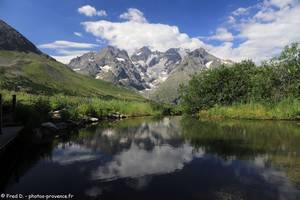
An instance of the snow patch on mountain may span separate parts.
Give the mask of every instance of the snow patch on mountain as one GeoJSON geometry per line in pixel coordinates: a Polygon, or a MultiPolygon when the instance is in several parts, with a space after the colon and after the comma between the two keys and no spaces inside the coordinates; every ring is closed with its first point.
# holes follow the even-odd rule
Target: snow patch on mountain
{"type": "Polygon", "coordinates": [[[117,57],[116,59],[121,62],[125,62],[125,60],[126,59],[122,58],[117,57]]]}
{"type": "Polygon", "coordinates": [[[208,69],[210,67],[213,62],[214,61],[210,61],[205,64],[205,65],[208,69]]]}
{"type": "Polygon", "coordinates": [[[106,72],[110,71],[110,70],[113,68],[108,65],[104,65],[106,66],[100,67],[101,69],[102,70],[106,72]]]}

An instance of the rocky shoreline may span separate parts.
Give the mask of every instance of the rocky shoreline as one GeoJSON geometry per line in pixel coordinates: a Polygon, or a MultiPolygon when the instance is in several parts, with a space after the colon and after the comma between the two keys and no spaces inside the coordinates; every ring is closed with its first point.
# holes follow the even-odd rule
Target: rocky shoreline
{"type": "Polygon", "coordinates": [[[41,123],[40,126],[34,129],[33,130],[34,133],[41,138],[45,136],[65,135],[75,130],[86,127],[87,126],[93,124],[97,124],[101,121],[106,120],[120,120],[126,118],[128,118],[128,116],[120,113],[113,113],[109,115],[106,116],[96,117],[85,116],[78,120],[70,120],[72,119],[63,120],[62,115],[63,110],[59,110],[49,113],[51,117],[49,121],[41,123]]]}

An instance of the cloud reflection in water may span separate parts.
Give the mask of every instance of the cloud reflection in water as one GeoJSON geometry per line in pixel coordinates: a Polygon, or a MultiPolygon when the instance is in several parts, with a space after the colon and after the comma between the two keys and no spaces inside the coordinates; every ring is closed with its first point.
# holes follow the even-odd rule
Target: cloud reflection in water
{"type": "Polygon", "coordinates": [[[111,180],[119,178],[136,178],[148,175],[159,174],[163,174],[170,173],[183,168],[185,163],[190,162],[194,156],[200,157],[202,154],[202,152],[197,154],[193,153],[193,147],[187,143],[186,143],[181,146],[176,148],[169,145],[155,146],[150,152],[142,148],[141,145],[132,144],[128,150],[122,152],[114,157],[112,161],[107,163],[103,166],[99,166],[99,168],[92,173],[92,179],[105,180],[111,180]]]}

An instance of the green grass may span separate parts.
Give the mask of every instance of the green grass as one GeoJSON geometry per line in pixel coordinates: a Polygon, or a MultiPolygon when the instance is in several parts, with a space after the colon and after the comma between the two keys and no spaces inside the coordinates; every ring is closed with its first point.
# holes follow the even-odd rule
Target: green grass
{"type": "Polygon", "coordinates": [[[165,111],[171,109],[167,106],[161,105],[148,101],[132,101],[116,99],[107,100],[95,97],[80,97],[61,95],[54,95],[50,96],[29,94],[24,92],[17,92],[17,93],[5,90],[0,91],[3,96],[5,106],[11,104],[11,99],[13,94],[17,94],[17,107],[15,115],[18,121],[30,125],[36,125],[44,121],[50,120],[50,115],[51,111],[62,110],[62,116],[63,120],[72,119],[76,120],[86,117],[94,117],[103,118],[108,117],[114,114],[120,114],[129,117],[154,116],[159,116],[167,113],[165,111]]]}
{"type": "Polygon", "coordinates": [[[287,98],[278,103],[274,104],[253,103],[243,104],[235,104],[228,106],[215,106],[207,110],[201,110],[198,114],[200,118],[208,118],[212,119],[221,118],[244,119],[265,119],[288,120],[295,120],[300,119],[300,100],[292,98],[287,98]]]}
{"type": "Polygon", "coordinates": [[[10,51],[6,51],[0,50],[0,87],[1,89],[22,91],[34,94],[52,95],[61,93],[70,96],[89,96],[100,97],[104,99],[117,99],[139,101],[143,101],[146,100],[136,93],[123,87],[117,86],[107,82],[93,79],[87,76],[81,75],[71,70],[67,66],[47,57],[31,53],[25,53],[10,51]]]}

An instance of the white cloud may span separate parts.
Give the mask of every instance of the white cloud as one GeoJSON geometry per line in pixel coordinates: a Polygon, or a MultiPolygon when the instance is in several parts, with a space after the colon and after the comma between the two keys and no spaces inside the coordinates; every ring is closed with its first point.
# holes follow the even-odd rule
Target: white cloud
{"type": "Polygon", "coordinates": [[[76,49],[84,49],[97,47],[99,45],[88,43],[82,43],[67,41],[62,40],[58,40],[51,43],[44,44],[38,45],[39,48],[46,49],[71,49],[69,48],[76,49]]]}
{"type": "Polygon", "coordinates": [[[136,9],[129,9],[127,13],[123,13],[120,17],[128,20],[124,22],[112,22],[104,20],[83,22],[82,24],[87,32],[91,33],[98,38],[107,40],[109,44],[118,47],[118,48],[127,50],[131,52],[135,50],[144,46],[148,46],[156,50],[164,51],[170,48],[175,47],[181,47],[185,48],[194,49],[204,46],[204,43],[198,39],[189,37],[187,34],[180,32],[178,26],[171,26],[166,24],[152,23],[147,22],[142,13],[142,12],[136,9]]]}
{"type": "Polygon", "coordinates": [[[96,42],[100,44],[106,44],[106,41],[102,39],[96,38],[96,42]]]}
{"type": "Polygon", "coordinates": [[[83,52],[74,51],[73,53],[71,52],[67,55],[54,55],[50,56],[52,57],[56,60],[64,64],[68,64],[70,61],[71,60],[74,58],[81,56],[84,54],[90,52],[88,51],[81,51],[83,52]]]}
{"type": "Polygon", "coordinates": [[[129,8],[128,11],[120,15],[120,18],[123,19],[135,22],[145,23],[147,22],[146,18],[145,18],[143,13],[139,10],[134,8],[129,8]]]}
{"type": "Polygon", "coordinates": [[[233,16],[229,16],[228,18],[228,22],[229,24],[233,24],[237,21],[236,20],[233,16]]]}
{"type": "Polygon", "coordinates": [[[53,151],[52,156],[52,161],[61,165],[69,165],[73,164],[77,162],[86,162],[97,159],[100,156],[95,154],[92,150],[85,147],[81,146],[77,144],[73,144],[66,146],[64,146],[61,144],[57,146],[57,148],[53,151]]]}
{"type": "Polygon", "coordinates": [[[230,32],[225,28],[221,28],[223,27],[219,28],[218,28],[215,34],[215,35],[208,37],[208,39],[216,40],[225,41],[232,41],[234,38],[231,32],[230,32]]]}
{"type": "Polygon", "coordinates": [[[239,8],[232,12],[232,13],[234,16],[238,16],[246,14],[248,14],[248,8],[245,8],[241,7],[239,8]]]}
{"type": "Polygon", "coordinates": [[[266,10],[261,10],[255,14],[254,18],[257,20],[261,20],[263,22],[270,22],[274,20],[276,16],[274,14],[275,11],[271,8],[266,10]]]}
{"type": "Polygon", "coordinates": [[[86,50],[71,50],[59,49],[55,51],[57,52],[56,53],[60,55],[70,56],[75,55],[81,55],[86,53],[90,51],[86,50]]]}
{"type": "Polygon", "coordinates": [[[107,16],[107,14],[105,10],[101,10],[97,11],[95,7],[88,5],[84,5],[86,6],[83,6],[79,8],[78,7],[78,12],[81,14],[85,15],[89,17],[98,16],[107,16]]]}
{"type": "Polygon", "coordinates": [[[214,55],[215,55],[221,58],[226,59],[239,60],[239,58],[233,51],[233,43],[231,42],[224,42],[222,45],[216,46],[207,45],[208,50],[214,55]]]}
{"type": "Polygon", "coordinates": [[[257,62],[270,58],[279,54],[284,46],[294,42],[300,42],[300,5],[299,1],[287,0],[288,1],[274,0],[267,0],[269,1],[264,1],[262,5],[256,5],[256,10],[251,15],[244,18],[243,17],[234,23],[232,27],[236,31],[238,32],[237,37],[243,42],[234,41],[233,43],[228,41],[219,46],[213,46],[209,45],[207,46],[212,53],[222,58],[237,60],[246,59],[250,58],[257,62]]]}
{"type": "Polygon", "coordinates": [[[68,41],[64,41],[58,40],[60,41],[55,41],[51,43],[43,44],[37,46],[40,48],[45,49],[49,49],[55,52],[51,55],[53,58],[65,64],[68,64],[71,59],[75,57],[80,56],[88,52],[93,48],[95,48],[99,46],[97,44],[85,43],[81,43],[68,41]]]}
{"type": "Polygon", "coordinates": [[[224,24],[220,27],[216,29],[215,34],[209,37],[210,40],[218,40],[224,43],[216,46],[204,43],[198,38],[191,37],[186,34],[181,32],[177,26],[173,26],[166,24],[148,22],[143,13],[137,9],[131,8],[119,16],[125,21],[120,22],[114,22],[105,20],[95,21],[88,21],[81,23],[86,31],[94,35],[98,40],[105,41],[109,44],[128,51],[130,53],[143,46],[148,46],[155,50],[164,51],[170,48],[179,47],[193,49],[203,47],[209,50],[213,54],[221,58],[230,59],[237,61],[244,59],[252,59],[257,62],[267,59],[276,55],[281,51],[284,46],[294,42],[300,42],[300,7],[299,0],[266,0],[261,3],[256,4],[247,8],[240,8],[232,12],[228,17],[227,23],[228,27],[224,28],[224,24]]]}
{"type": "Polygon", "coordinates": [[[104,10],[101,10],[97,11],[97,16],[107,16],[107,12],[104,10]]]}
{"type": "Polygon", "coordinates": [[[82,56],[81,55],[77,55],[67,56],[52,56],[54,55],[50,56],[55,59],[55,60],[60,62],[64,64],[69,64],[72,59],[78,56],[82,56]]]}
{"type": "Polygon", "coordinates": [[[296,2],[299,0],[266,0],[263,2],[263,6],[267,7],[272,6],[274,6],[279,8],[283,8],[287,6],[293,6],[298,3],[296,2]]]}
{"type": "Polygon", "coordinates": [[[79,37],[82,37],[82,33],[78,32],[74,32],[73,34],[79,37]]]}

